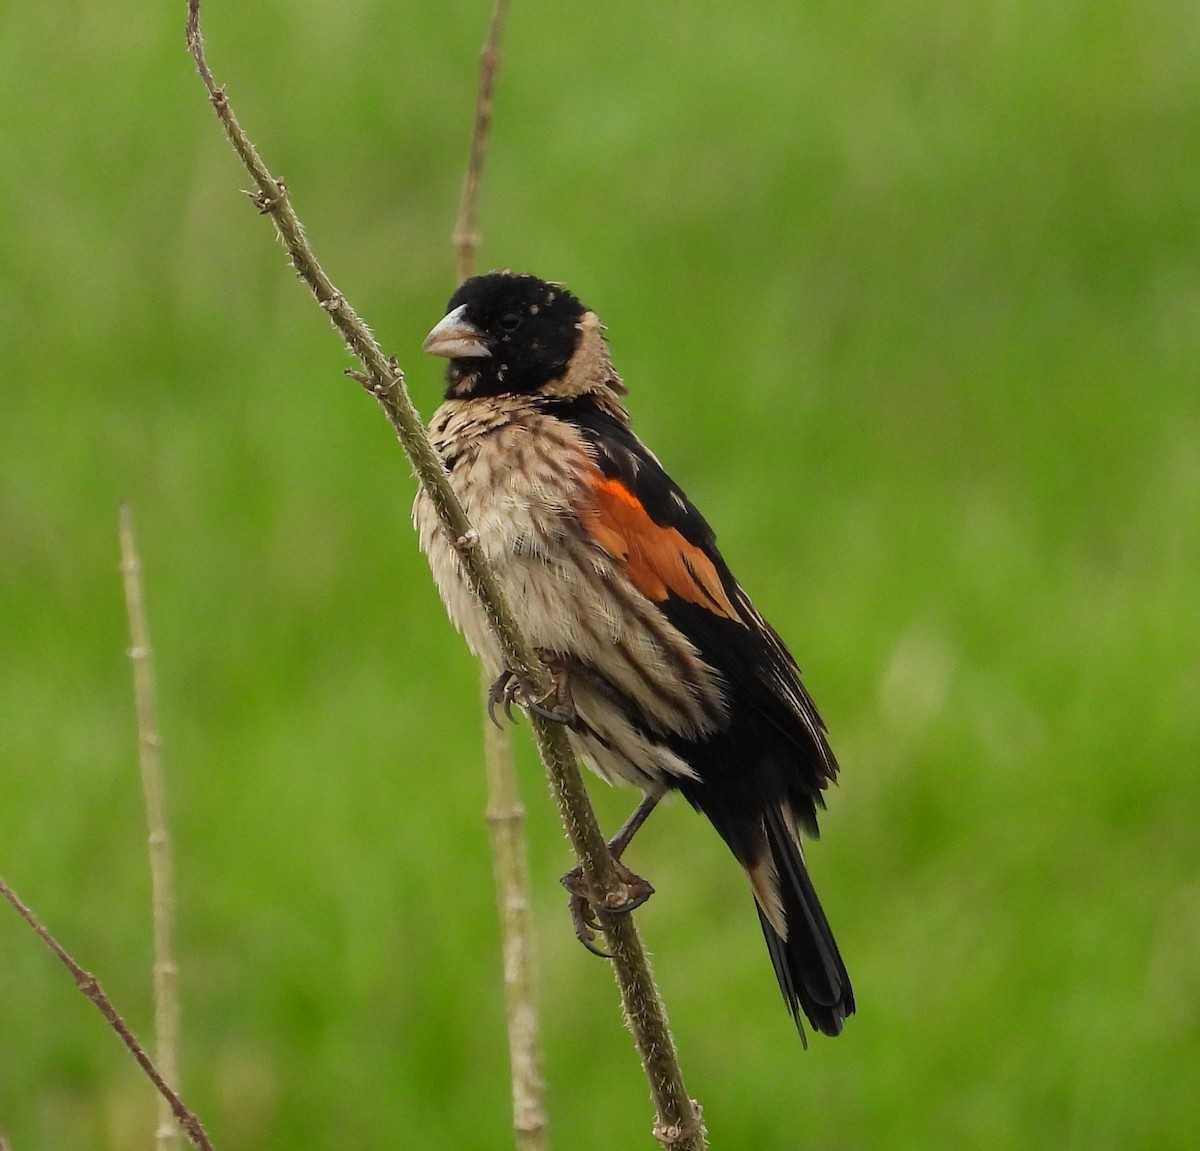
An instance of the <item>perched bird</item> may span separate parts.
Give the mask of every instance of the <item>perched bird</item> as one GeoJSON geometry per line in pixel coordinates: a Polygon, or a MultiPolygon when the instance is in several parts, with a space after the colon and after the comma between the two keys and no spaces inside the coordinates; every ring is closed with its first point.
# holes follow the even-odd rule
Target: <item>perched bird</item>
{"type": "Polygon", "coordinates": [[[849,978],[806,868],[799,831],[815,836],[823,789],[838,773],[823,724],[790,653],[730,573],[707,522],[633,432],[599,318],[566,289],[532,276],[497,272],[464,281],[422,347],[448,360],[446,398],[430,422],[431,437],[521,629],[555,676],[554,700],[529,700],[514,683],[480,606],[464,580],[457,554],[424,493],[417,496],[413,520],[447,611],[475,654],[499,676],[495,698],[535,706],[564,723],[578,756],[608,782],[634,782],[647,796],[613,847],[618,854],[659,797],[674,788],[708,818],[748,875],[770,956],[787,1006],[803,1036],[801,1012],[819,1032],[836,1036],[855,1005],[849,978]]]}

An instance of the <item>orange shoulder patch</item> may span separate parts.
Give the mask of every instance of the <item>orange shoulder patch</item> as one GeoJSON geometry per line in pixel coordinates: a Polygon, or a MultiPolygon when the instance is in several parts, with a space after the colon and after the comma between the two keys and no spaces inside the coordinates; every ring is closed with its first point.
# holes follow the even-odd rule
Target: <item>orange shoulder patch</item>
{"type": "Polygon", "coordinates": [[[702,549],[688,542],[676,528],[660,526],[652,519],[634,493],[619,480],[606,477],[597,471],[591,478],[590,491],[591,501],[581,512],[581,522],[594,541],[610,556],[621,564],[632,583],[649,599],[660,602],[672,594],[714,613],[735,620],[739,618],[723,587],[715,565],[702,549]]]}

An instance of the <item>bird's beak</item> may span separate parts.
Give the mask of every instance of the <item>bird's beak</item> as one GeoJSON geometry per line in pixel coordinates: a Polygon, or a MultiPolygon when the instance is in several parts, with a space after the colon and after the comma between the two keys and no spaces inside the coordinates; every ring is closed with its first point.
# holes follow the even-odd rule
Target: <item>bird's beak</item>
{"type": "Polygon", "coordinates": [[[422,351],[449,359],[475,357],[490,357],[492,353],[487,347],[483,333],[464,318],[466,305],[461,305],[446,315],[429,333],[422,345],[422,351]]]}

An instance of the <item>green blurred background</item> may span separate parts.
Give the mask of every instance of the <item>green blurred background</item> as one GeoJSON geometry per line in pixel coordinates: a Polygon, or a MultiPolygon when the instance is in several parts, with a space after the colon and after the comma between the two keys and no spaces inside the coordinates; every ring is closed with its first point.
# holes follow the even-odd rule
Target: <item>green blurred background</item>
{"type": "MultiPolygon", "coordinates": [[[[811,864],[855,980],[859,1010],[841,1038],[801,1049],[780,1002],[743,879],[705,823],[679,803],[655,818],[631,859],[660,892],[639,915],[672,1016],[689,1081],[718,1148],[1195,1148],[1200,1135],[1200,14],[1193,0],[568,5],[515,0],[483,202],[484,265],[534,271],[570,284],[605,319],[639,429],[717,527],[727,559],[799,656],[845,768],[811,864]]],[[[0,10],[0,351],[0,871],[102,981],[139,1033],[150,1036],[148,876],[116,531],[118,500],[133,502],[145,565],[177,866],[186,1090],[220,1148],[499,1148],[510,1143],[506,1058],[473,663],[443,617],[408,522],[413,480],[382,414],[341,371],[350,363],[254,209],[183,48],[184,4],[55,2],[0,10]]],[[[417,351],[452,288],[450,243],[488,4],[207,0],[209,56],[245,124],[289,187],[327,269],[402,363],[424,412],[437,403],[441,368],[417,351]]],[[[135,1066],[27,929],[0,907],[0,1121],[15,1151],[150,1147],[154,1099],[135,1066]]],[[[556,880],[570,859],[522,726],[520,740],[540,954],[550,1115],[559,1149],[648,1148],[651,1113],[606,967],[573,942],[556,880]]],[[[636,797],[595,786],[602,821],[614,828],[636,797]]]]}

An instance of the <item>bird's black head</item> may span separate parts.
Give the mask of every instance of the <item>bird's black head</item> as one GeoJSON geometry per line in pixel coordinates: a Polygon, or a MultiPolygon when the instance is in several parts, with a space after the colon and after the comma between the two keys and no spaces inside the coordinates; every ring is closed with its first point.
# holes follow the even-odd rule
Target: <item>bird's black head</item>
{"type": "Polygon", "coordinates": [[[457,398],[534,392],[562,376],[581,339],[580,322],[588,312],[576,297],[562,287],[529,275],[495,272],[466,280],[450,299],[445,317],[431,330],[422,347],[427,352],[448,358],[447,396],[457,398]]]}

